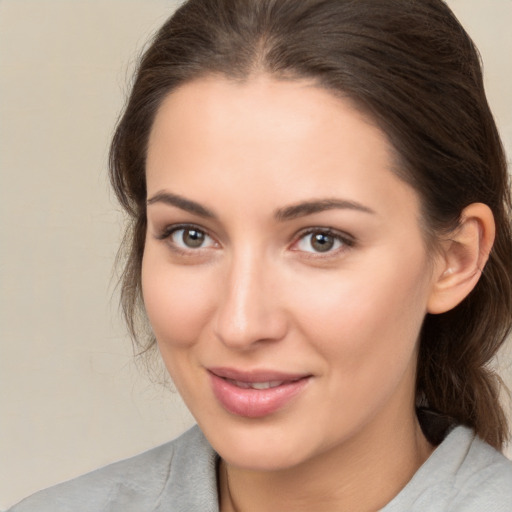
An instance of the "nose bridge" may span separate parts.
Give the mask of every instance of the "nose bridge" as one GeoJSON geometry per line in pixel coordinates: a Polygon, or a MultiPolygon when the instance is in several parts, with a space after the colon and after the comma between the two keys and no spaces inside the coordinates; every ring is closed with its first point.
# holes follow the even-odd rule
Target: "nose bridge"
{"type": "Polygon", "coordinates": [[[216,322],[216,333],[223,343],[234,348],[244,349],[252,347],[255,342],[262,341],[276,340],[284,336],[285,326],[284,318],[275,293],[276,283],[273,277],[274,271],[271,264],[265,260],[264,255],[248,246],[231,255],[225,279],[221,286],[216,322]]]}

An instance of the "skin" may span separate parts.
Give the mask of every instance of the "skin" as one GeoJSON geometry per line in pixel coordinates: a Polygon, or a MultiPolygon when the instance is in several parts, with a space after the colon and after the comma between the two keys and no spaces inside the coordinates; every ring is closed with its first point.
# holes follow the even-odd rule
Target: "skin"
{"type": "Polygon", "coordinates": [[[189,83],[168,96],[159,109],[150,136],[147,158],[148,225],[142,272],[144,302],[165,364],[178,390],[214,449],[220,454],[219,482],[221,510],[310,510],[375,510],[385,505],[400,491],[432,451],[418,424],[414,412],[414,392],[419,330],[446,273],[453,282],[455,261],[430,255],[420,225],[420,203],[416,192],[393,173],[394,156],[386,136],[349,103],[306,81],[279,81],[260,75],[241,84],[216,76],[189,83]],[[228,412],[214,396],[207,368],[228,367],[248,371],[265,369],[311,375],[304,389],[285,406],[262,418],[246,418],[228,412]],[[276,218],[276,212],[305,201],[340,200],[361,206],[332,208],[289,218],[276,218]],[[337,238],[331,250],[318,253],[305,229],[330,230],[337,238]],[[201,246],[189,247],[181,224],[191,225],[205,235],[201,246]],[[201,206],[210,216],[184,202],[165,201],[162,194],[173,194],[201,206]]]}

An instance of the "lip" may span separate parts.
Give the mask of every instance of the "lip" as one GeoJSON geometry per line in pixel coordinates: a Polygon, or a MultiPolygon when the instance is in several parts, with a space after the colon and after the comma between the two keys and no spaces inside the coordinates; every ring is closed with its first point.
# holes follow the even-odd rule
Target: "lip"
{"type": "Polygon", "coordinates": [[[286,405],[306,387],[312,376],[307,374],[293,374],[269,370],[241,371],[236,369],[228,368],[207,368],[213,392],[220,404],[229,412],[235,415],[250,418],[260,418],[275,413],[286,405]],[[263,389],[254,389],[248,386],[255,383],[270,383],[275,386],[263,389]]]}

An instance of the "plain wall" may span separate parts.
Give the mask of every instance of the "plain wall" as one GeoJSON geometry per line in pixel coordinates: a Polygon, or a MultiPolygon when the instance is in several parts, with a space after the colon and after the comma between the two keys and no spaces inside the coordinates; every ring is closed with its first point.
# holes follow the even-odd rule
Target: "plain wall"
{"type": "MultiPolygon", "coordinates": [[[[121,233],[122,217],[108,188],[106,166],[109,139],[126,94],[132,64],[150,33],[167,19],[174,2],[158,0],[0,0],[0,378],[0,509],[34,491],[169,440],[194,422],[176,395],[150,380],[134,365],[130,343],[118,313],[113,264],[121,233]]],[[[453,0],[449,2],[478,45],[483,56],[488,93],[509,157],[512,153],[512,0],[453,0]]],[[[511,349],[501,357],[503,378],[512,386],[511,349]]]]}

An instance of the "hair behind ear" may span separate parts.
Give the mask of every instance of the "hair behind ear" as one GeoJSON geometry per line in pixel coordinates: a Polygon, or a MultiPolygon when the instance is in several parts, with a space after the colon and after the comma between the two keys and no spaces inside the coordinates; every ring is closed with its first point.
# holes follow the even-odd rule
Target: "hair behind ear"
{"type": "Polygon", "coordinates": [[[417,381],[418,392],[424,396],[430,408],[455,421],[471,427],[484,439],[499,450],[508,438],[507,420],[499,401],[501,380],[491,367],[490,362],[506,338],[512,317],[512,302],[510,293],[512,261],[499,259],[504,248],[498,246],[492,247],[495,236],[495,224],[491,210],[485,205],[479,203],[470,205],[462,212],[460,225],[443,244],[441,251],[441,264],[429,305],[429,311],[422,330],[417,381]]]}

